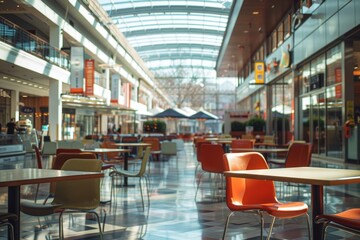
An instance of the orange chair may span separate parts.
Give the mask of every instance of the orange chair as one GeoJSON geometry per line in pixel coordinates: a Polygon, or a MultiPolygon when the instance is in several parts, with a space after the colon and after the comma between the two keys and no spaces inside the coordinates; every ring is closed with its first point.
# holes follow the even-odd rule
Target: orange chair
{"type": "MultiPolygon", "coordinates": [[[[310,143],[294,142],[290,144],[288,152],[286,156],[285,161],[281,159],[272,159],[268,160],[268,163],[272,166],[286,167],[305,167],[310,166],[311,162],[312,150],[312,144],[310,143]]],[[[284,187],[287,186],[294,186],[294,184],[287,183],[285,186],[286,183],[280,182],[282,183],[278,183],[280,187],[281,191],[279,192],[283,193],[284,191],[284,187]]],[[[300,185],[296,183],[298,193],[300,190],[300,185]]]]}
{"type": "Polygon", "coordinates": [[[356,235],[360,235],[360,208],[353,208],[334,214],[326,214],[320,215],[316,217],[315,222],[319,224],[323,224],[323,231],[322,235],[324,240],[326,237],[326,231],[328,227],[332,227],[336,228],[352,233],[356,235]]]}
{"type": "MultiPolygon", "coordinates": [[[[67,160],[75,158],[78,159],[97,159],[97,157],[95,154],[91,153],[59,153],[54,159],[53,166],[52,164],[52,169],[59,170],[61,170],[64,164],[67,160]]],[[[49,198],[54,196],[54,193],[56,188],[56,184],[55,182],[51,182],[50,185],[50,189],[49,194],[45,200],[44,203],[46,203],[49,198]]]]}
{"type": "Polygon", "coordinates": [[[142,140],[142,142],[151,144],[151,154],[152,158],[154,158],[154,155],[158,161],[160,160],[161,150],[160,140],[158,138],[154,137],[144,137],[142,140]]]}
{"type": "MultiPolygon", "coordinates": [[[[261,226],[260,239],[263,239],[263,234],[264,222],[262,214],[263,212],[267,212],[273,218],[267,239],[270,239],[271,234],[276,217],[284,219],[297,217],[302,215],[306,216],[307,221],[309,238],[311,237],[309,217],[307,213],[308,207],[304,202],[292,202],[282,203],[277,200],[273,181],[265,180],[246,179],[244,178],[226,177],[226,202],[228,207],[231,211],[227,218],[223,234],[223,240],[225,237],[229,221],[234,212],[243,211],[252,211],[258,214],[261,219],[261,226]]],[[[258,169],[267,169],[268,166],[264,157],[260,153],[254,152],[248,152],[244,153],[228,153],[224,155],[224,165],[225,171],[251,170],[258,169]]]]}
{"type": "Polygon", "coordinates": [[[203,171],[199,177],[198,181],[197,182],[197,187],[195,195],[195,200],[196,200],[197,195],[202,177],[204,173],[210,173],[219,174],[221,178],[220,184],[223,185],[222,176],[224,170],[223,161],[224,150],[221,144],[213,144],[209,143],[207,144],[201,144],[198,156],[201,162],[201,167],[203,171]]]}
{"type": "Polygon", "coordinates": [[[230,146],[232,150],[233,153],[238,151],[234,150],[234,149],[239,148],[254,148],[254,140],[248,139],[234,139],[236,140],[232,140],[230,146]]]}
{"type": "Polygon", "coordinates": [[[203,144],[211,144],[211,143],[203,139],[201,140],[197,140],[196,145],[195,143],[196,158],[198,163],[195,169],[195,180],[197,175],[200,165],[201,167],[201,160],[200,149],[203,144]]]}
{"type": "Polygon", "coordinates": [[[56,151],[56,155],[60,154],[61,153],[79,153],[83,152],[81,150],[76,148],[72,149],[73,148],[69,149],[71,148],[57,148],[56,151]]]}
{"type": "Polygon", "coordinates": [[[272,165],[277,165],[281,167],[301,167],[310,166],[311,162],[312,150],[312,145],[311,143],[307,143],[293,142],[289,147],[288,153],[287,154],[285,160],[279,160],[275,159],[267,161],[272,165]]]}

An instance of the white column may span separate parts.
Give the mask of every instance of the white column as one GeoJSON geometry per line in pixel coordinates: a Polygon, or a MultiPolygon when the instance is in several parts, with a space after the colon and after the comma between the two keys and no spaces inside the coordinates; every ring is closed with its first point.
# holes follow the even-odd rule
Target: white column
{"type": "Polygon", "coordinates": [[[110,70],[109,68],[105,68],[101,71],[103,71],[104,80],[105,80],[104,84],[106,85],[102,86],[106,89],[110,89],[110,70]]]}
{"type": "Polygon", "coordinates": [[[50,45],[56,48],[61,49],[63,46],[63,37],[61,28],[58,26],[50,26],[50,42],[49,40],[50,45]]]}
{"type": "Polygon", "coordinates": [[[61,140],[62,138],[61,131],[62,133],[62,103],[61,99],[62,87],[62,82],[60,81],[54,80],[50,80],[49,85],[49,132],[50,138],[52,141],[61,140]]]}
{"type": "MultiPolygon", "coordinates": [[[[15,121],[18,121],[19,119],[19,91],[17,90],[11,90],[11,109],[10,118],[15,118],[15,121]]],[[[8,122],[11,119],[7,119],[8,122]]]]}

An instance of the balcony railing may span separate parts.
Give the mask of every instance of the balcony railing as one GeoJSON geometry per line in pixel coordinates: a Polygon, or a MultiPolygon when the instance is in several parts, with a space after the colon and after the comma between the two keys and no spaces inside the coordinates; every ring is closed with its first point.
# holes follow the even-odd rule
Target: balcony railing
{"type": "Polygon", "coordinates": [[[0,40],[5,42],[17,48],[25,51],[43,59],[62,68],[69,70],[70,68],[70,59],[68,54],[61,51],[60,50],[49,45],[49,43],[32,34],[13,23],[9,21],[4,18],[0,17],[0,40]]]}

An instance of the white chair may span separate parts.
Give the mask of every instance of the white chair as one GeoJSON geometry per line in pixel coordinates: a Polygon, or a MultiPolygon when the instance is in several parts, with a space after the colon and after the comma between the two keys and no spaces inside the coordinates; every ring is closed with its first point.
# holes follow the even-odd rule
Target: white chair
{"type": "Polygon", "coordinates": [[[185,146],[184,144],[184,140],[182,139],[172,139],[171,141],[176,143],[177,151],[183,151],[185,146]]]}
{"type": "Polygon", "coordinates": [[[58,142],[44,142],[42,150],[42,155],[45,156],[52,156],[56,155],[57,143],[58,142]]]}
{"type": "Polygon", "coordinates": [[[162,156],[169,156],[167,157],[176,156],[177,158],[177,146],[176,142],[164,141],[165,142],[161,142],[161,152],[162,156]]]}

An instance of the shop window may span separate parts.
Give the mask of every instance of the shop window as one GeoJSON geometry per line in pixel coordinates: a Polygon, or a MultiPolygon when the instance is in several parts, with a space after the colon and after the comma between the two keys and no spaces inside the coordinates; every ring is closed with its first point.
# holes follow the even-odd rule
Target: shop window
{"type": "Polygon", "coordinates": [[[326,86],[330,86],[337,83],[341,83],[342,81],[342,76],[341,59],[342,59],[340,46],[337,46],[328,51],[326,56],[327,56],[326,62],[327,64],[327,71],[326,86]]]}

